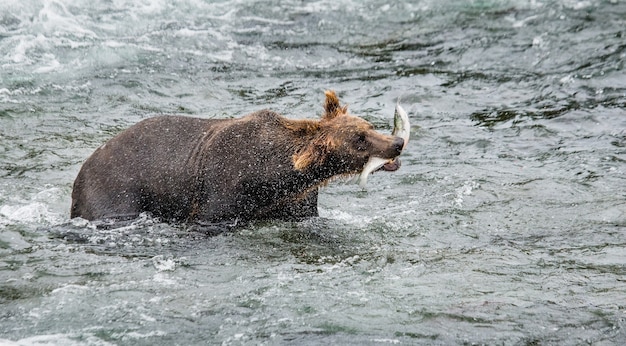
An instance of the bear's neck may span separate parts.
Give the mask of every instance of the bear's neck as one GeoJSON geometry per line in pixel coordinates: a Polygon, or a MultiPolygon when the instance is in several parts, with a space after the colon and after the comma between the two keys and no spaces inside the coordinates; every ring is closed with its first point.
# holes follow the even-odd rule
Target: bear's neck
{"type": "Polygon", "coordinates": [[[300,173],[299,171],[299,179],[302,185],[300,186],[305,186],[305,189],[310,190],[325,186],[336,179],[347,178],[352,174],[339,165],[334,163],[332,159],[328,157],[328,159],[320,163],[313,164],[300,173]]]}

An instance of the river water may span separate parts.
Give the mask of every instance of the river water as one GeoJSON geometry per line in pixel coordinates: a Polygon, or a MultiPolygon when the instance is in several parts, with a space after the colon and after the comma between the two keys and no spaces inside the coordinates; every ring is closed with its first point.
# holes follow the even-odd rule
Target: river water
{"type": "Polygon", "coordinates": [[[621,344],[626,338],[626,2],[620,0],[436,1],[393,2],[376,0],[262,1],[11,0],[0,3],[0,344],[20,345],[363,344],[407,344],[604,345],[621,344]],[[335,89],[354,114],[365,117],[382,132],[390,132],[395,103],[399,99],[414,124],[400,171],[373,174],[366,189],[337,181],[320,192],[320,217],[300,222],[265,222],[213,236],[181,225],[168,225],[144,216],[128,224],[99,228],[83,220],[69,220],[71,185],[82,163],[98,145],[139,120],[157,114],[183,114],[208,118],[231,118],[267,107],[293,118],[319,117],[324,89],[335,89]]]}

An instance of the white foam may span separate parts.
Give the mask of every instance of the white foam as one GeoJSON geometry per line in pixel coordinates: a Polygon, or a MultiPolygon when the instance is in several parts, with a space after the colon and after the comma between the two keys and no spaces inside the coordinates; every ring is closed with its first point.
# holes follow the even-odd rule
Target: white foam
{"type": "Polygon", "coordinates": [[[51,294],[67,294],[72,295],[85,293],[85,292],[89,291],[89,287],[72,284],[67,284],[67,285],[57,288],[51,291],[51,294]]]}
{"type": "MultiPolygon", "coordinates": [[[[233,22],[238,13],[231,5],[197,0],[184,1],[173,8],[168,0],[140,1],[120,0],[105,4],[96,3],[92,9],[84,8],[82,1],[72,0],[67,1],[45,0],[34,2],[30,1],[20,2],[16,1],[0,2],[0,12],[5,13],[18,24],[0,28],[0,33],[4,30],[10,33],[0,43],[0,68],[38,74],[75,72],[77,68],[88,68],[101,65],[113,65],[132,57],[139,52],[164,52],[161,40],[162,35],[171,35],[170,29],[154,28],[153,17],[165,16],[174,22],[187,11],[203,11],[203,18],[214,19],[217,26],[206,27],[198,26],[184,27],[174,31],[174,35],[184,40],[189,37],[190,43],[182,42],[178,53],[201,56],[217,62],[231,62],[240,50],[247,56],[247,44],[241,45],[232,36],[233,22]],[[94,21],[94,13],[103,15],[94,21]],[[100,12],[98,7],[108,10],[100,12]]],[[[259,22],[261,28],[265,22],[275,25],[292,25],[293,22],[252,16],[244,20],[259,22]]],[[[12,99],[0,93],[0,103],[19,103],[12,99]]]]}
{"type": "Polygon", "coordinates": [[[541,35],[534,37],[532,41],[532,46],[538,48],[544,48],[546,45],[546,43],[543,37],[545,35],[541,35]]]}
{"type": "Polygon", "coordinates": [[[248,16],[244,17],[241,17],[242,20],[248,21],[252,21],[266,24],[283,25],[291,25],[295,22],[291,21],[285,21],[276,19],[272,19],[256,16],[248,16]]]}
{"type": "Polygon", "coordinates": [[[39,12],[35,20],[42,30],[47,36],[70,36],[95,38],[99,37],[94,32],[84,27],[74,15],[69,11],[67,9],[64,4],[58,1],[47,1],[39,12]]]}
{"type": "Polygon", "coordinates": [[[32,336],[14,341],[6,339],[0,339],[0,345],[5,346],[31,346],[54,345],[77,346],[87,345],[104,346],[113,346],[113,344],[100,339],[94,336],[83,333],[77,335],[67,334],[51,334],[32,336]]]}
{"type": "Polygon", "coordinates": [[[47,222],[58,219],[57,215],[55,215],[48,210],[48,206],[41,202],[35,202],[25,205],[5,205],[0,207],[0,224],[7,224],[15,222],[30,223],[36,223],[47,222]],[[6,219],[3,223],[2,216],[6,219]]]}
{"type": "Polygon", "coordinates": [[[474,181],[468,180],[459,188],[456,190],[456,194],[454,202],[457,207],[461,207],[464,201],[464,197],[470,195],[471,195],[473,190],[479,188],[480,184],[474,181]]]}
{"type": "Polygon", "coordinates": [[[68,197],[63,190],[57,187],[51,187],[47,185],[44,189],[25,199],[15,196],[4,202],[6,204],[0,206],[0,225],[4,225],[20,223],[24,224],[35,223],[53,224],[62,222],[66,220],[67,207],[69,204],[68,197]]]}
{"type": "Polygon", "coordinates": [[[512,22],[512,27],[515,28],[520,28],[526,26],[527,23],[536,19],[540,16],[536,15],[532,15],[520,20],[517,19],[513,16],[506,17],[505,19],[511,22],[512,22]]]}
{"type": "Polygon", "coordinates": [[[400,340],[396,339],[372,339],[370,340],[376,343],[383,343],[396,344],[400,344],[400,340]]]}
{"type": "Polygon", "coordinates": [[[161,272],[164,271],[174,271],[176,267],[176,262],[171,258],[166,258],[162,255],[158,255],[154,257],[153,256],[152,261],[153,265],[157,271],[161,272]]]}
{"type": "Polygon", "coordinates": [[[566,1],[562,4],[567,8],[569,8],[575,10],[580,10],[585,9],[593,5],[591,1],[566,1]]]}
{"type": "MultiPolygon", "coordinates": [[[[163,331],[157,330],[156,331],[152,331],[147,333],[132,332],[127,332],[125,333],[121,336],[122,340],[135,339],[141,339],[159,337],[167,335],[167,333],[163,331]]],[[[152,319],[154,320],[150,322],[152,322],[156,321],[156,319],[152,319]]]]}
{"type": "Polygon", "coordinates": [[[573,76],[571,75],[567,75],[563,77],[558,81],[562,84],[571,84],[575,82],[575,80],[573,76]]]}
{"type": "Polygon", "coordinates": [[[12,62],[17,64],[21,64],[30,65],[35,61],[29,58],[30,51],[40,48],[46,50],[49,48],[49,42],[47,38],[41,34],[37,35],[33,35],[19,36],[15,39],[20,39],[15,46],[6,56],[7,59],[12,62]]]}
{"type": "Polygon", "coordinates": [[[373,218],[363,215],[354,215],[341,210],[331,209],[319,208],[319,215],[325,218],[337,220],[349,224],[360,226],[364,226],[372,222],[373,218]]]}
{"type": "Polygon", "coordinates": [[[39,67],[33,70],[34,73],[48,73],[59,69],[61,66],[60,62],[57,60],[53,54],[45,54],[46,57],[47,55],[47,61],[46,65],[42,66],[39,67]]]}

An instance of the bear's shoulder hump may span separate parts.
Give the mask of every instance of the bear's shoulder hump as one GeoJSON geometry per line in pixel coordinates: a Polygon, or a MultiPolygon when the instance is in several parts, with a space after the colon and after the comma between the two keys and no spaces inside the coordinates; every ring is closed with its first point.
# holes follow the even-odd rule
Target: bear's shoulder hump
{"type": "Polygon", "coordinates": [[[265,109],[249,114],[248,117],[253,118],[264,121],[278,121],[285,118],[283,116],[276,112],[272,111],[268,109],[265,109]]]}

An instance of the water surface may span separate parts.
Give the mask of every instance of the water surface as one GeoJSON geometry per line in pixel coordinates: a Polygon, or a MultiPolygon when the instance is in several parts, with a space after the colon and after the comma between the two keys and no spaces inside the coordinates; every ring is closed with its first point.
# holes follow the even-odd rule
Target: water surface
{"type": "Polygon", "coordinates": [[[377,1],[132,1],[26,0],[0,3],[0,341],[7,344],[145,345],[198,344],[487,344],[538,345],[621,344],[626,338],[626,73],[626,3],[619,1],[423,1],[404,3],[377,1]],[[337,181],[320,193],[320,218],[299,222],[265,222],[214,235],[144,217],[130,223],[101,228],[82,220],[69,220],[71,185],[83,161],[103,142],[139,120],[158,114],[182,114],[207,118],[237,117],[267,107],[293,118],[319,117],[324,89],[335,89],[353,113],[371,121],[379,131],[390,132],[394,105],[399,98],[414,124],[410,145],[403,153],[403,167],[395,173],[378,173],[369,178],[367,190],[337,181]]]}

